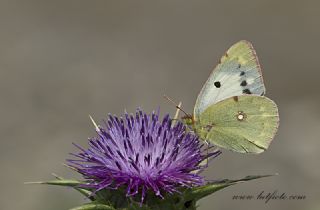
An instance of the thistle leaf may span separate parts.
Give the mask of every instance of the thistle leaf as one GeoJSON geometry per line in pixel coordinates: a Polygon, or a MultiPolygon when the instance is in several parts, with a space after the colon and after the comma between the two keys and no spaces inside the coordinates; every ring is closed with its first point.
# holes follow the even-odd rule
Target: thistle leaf
{"type": "Polygon", "coordinates": [[[115,210],[114,208],[107,205],[102,204],[88,203],[90,204],[85,204],[81,206],[76,207],[69,210],[115,210]]]}
{"type": "Polygon", "coordinates": [[[236,180],[232,180],[224,179],[226,180],[217,181],[209,183],[206,185],[198,187],[193,188],[186,191],[185,194],[184,198],[186,201],[191,200],[196,200],[196,201],[213,193],[220,190],[232,185],[233,185],[247,181],[271,176],[275,176],[273,175],[258,175],[256,176],[247,176],[241,179],[236,180]]]}
{"type": "Polygon", "coordinates": [[[75,187],[81,184],[86,184],[84,183],[76,180],[62,179],[59,179],[55,180],[47,181],[31,182],[27,182],[24,184],[42,184],[53,185],[64,186],[75,187]]]}
{"type": "MultiPolygon", "coordinates": [[[[91,196],[92,194],[92,192],[88,190],[78,187],[72,187],[83,195],[88,198],[92,201],[95,199],[91,196]]],[[[58,180],[64,180],[64,178],[55,174],[56,173],[52,173],[53,176],[58,180]]]]}
{"type": "Polygon", "coordinates": [[[64,179],[61,177],[56,176],[57,180],[46,181],[32,182],[27,182],[24,184],[40,184],[53,185],[60,186],[71,187],[73,188],[88,198],[92,200],[91,197],[92,192],[88,190],[84,189],[78,186],[86,183],[82,182],[76,180],[64,179]]]}

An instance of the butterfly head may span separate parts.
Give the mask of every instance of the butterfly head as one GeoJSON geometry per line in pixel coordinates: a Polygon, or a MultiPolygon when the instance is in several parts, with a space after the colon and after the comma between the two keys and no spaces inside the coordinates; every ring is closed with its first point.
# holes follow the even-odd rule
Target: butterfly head
{"type": "Polygon", "coordinates": [[[191,126],[194,126],[195,122],[194,117],[191,115],[186,115],[181,118],[184,124],[191,126]]]}

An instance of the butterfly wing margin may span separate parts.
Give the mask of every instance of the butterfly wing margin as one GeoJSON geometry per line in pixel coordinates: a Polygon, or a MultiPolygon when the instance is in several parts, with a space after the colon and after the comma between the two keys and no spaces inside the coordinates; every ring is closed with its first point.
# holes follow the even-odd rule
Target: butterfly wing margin
{"type": "Polygon", "coordinates": [[[265,92],[265,88],[262,76],[261,66],[260,65],[255,50],[250,42],[243,40],[231,46],[220,60],[218,65],[214,69],[200,92],[197,98],[194,109],[194,115],[195,119],[205,110],[211,105],[230,97],[238,95],[247,94],[263,95],[265,92]]]}
{"type": "Polygon", "coordinates": [[[257,154],[266,150],[269,146],[278,129],[279,119],[278,109],[276,105],[272,100],[262,96],[248,95],[242,95],[229,98],[219,102],[216,104],[211,106],[201,114],[198,124],[199,126],[197,129],[202,138],[220,147],[237,152],[244,153],[253,153],[257,154]],[[243,114],[240,118],[239,114],[243,114]]]}

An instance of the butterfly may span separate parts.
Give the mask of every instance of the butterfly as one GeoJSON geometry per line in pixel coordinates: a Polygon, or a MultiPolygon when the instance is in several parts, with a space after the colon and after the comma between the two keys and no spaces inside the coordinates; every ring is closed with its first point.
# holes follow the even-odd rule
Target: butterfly
{"type": "Polygon", "coordinates": [[[265,88],[260,65],[255,50],[250,42],[243,40],[236,43],[228,49],[210,75],[199,94],[195,103],[193,115],[186,115],[182,120],[201,138],[219,147],[241,153],[253,153],[257,154],[263,152],[268,148],[278,129],[279,121],[279,117],[277,105],[270,99],[264,96],[265,92],[265,88]]]}

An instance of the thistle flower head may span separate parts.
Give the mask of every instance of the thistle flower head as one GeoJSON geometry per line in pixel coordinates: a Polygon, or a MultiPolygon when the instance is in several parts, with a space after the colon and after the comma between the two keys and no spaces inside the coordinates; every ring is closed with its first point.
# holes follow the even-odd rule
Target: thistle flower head
{"type": "Polygon", "coordinates": [[[126,114],[120,118],[109,115],[103,126],[97,129],[97,136],[93,138],[89,139],[89,149],[84,149],[76,145],[81,151],[77,154],[71,154],[77,158],[68,160],[69,165],[73,167],[86,178],[88,182],[87,187],[92,188],[96,191],[103,189],[116,189],[122,186],[126,187],[127,196],[131,196],[141,193],[142,200],[144,199],[148,190],[152,191],[161,198],[163,193],[171,193],[176,192],[178,187],[190,187],[204,185],[204,178],[194,171],[204,169],[206,165],[200,165],[201,162],[207,158],[220,154],[220,152],[203,152],[202,149],[203,144],[200,143],[198,137],[192,133],[186,131],[186,127],[181,123],[177,122],[173,125],[168,114],[161,121],[159,118],[159,112],[147,115],[138,109],[134,116],[126,114]]]}

